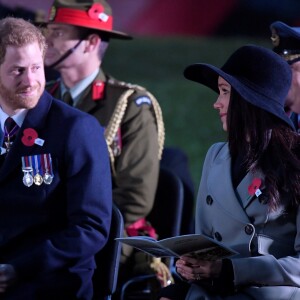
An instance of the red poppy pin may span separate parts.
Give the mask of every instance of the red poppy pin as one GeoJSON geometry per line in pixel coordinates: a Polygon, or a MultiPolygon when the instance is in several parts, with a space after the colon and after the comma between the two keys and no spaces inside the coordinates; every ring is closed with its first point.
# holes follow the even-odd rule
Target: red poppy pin
{"type": "Polygon", "coordinates": [[[260,189],[259,189],[262,183],[262,180],[259,178],[254,178],[252,182],[248,187],[248,192],[250,196],[253,196],[255,194],[257,197],[262,193],[260,189]]]}
{"type": "Polygon", "coordinates": [[[26,128],[28,129],[24,129],[22,138],[21,139],[22,143],[26,146],[32,146],[34,145],[37,138],[38,138],[38,134],[37,133],[34,129],[30,128],[26,128]]]}
{"type": "Polygon", "coordinates": [[[104,7],[99,3],[94,3],[88,11],[88,14],[90,18],[95,20],[100,19],[101,21],[106,22],[107,21],[109,17],[104,11],[104,7]]]}

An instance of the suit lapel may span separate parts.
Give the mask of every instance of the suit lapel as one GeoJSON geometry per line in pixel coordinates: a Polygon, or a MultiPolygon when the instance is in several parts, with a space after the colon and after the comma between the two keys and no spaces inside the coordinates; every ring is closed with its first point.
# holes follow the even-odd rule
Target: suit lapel
{"type": "MultiPolygon", "coordinates": [[[[41,146],[35,144],[32,146],[25,146],[22,141],[23,133],[24,129],[31,128],[35,130],[39,134],[40,130],[44,127],[46,116],[49,110],[52,103],[52,97],[46,92],[44,92],[35,108],[29,110],[19,131],[12,147],[10,151],[7,155],[0,169],[0,182],[8,175],[17,167],[20,167],[21,161],[21,156],[29,156],[36,148],[41,146]]],[[[44,139],[40,135],[39,138],[44,139]]]]}

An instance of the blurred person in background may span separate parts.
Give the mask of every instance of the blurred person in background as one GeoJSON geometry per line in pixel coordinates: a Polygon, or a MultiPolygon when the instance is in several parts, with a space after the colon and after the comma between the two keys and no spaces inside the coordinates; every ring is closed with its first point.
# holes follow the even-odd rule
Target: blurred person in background
{"type": "Polygon", "coordinates": [[[286,111],[292,120],[297,131],[300,132],[300,66],[300,27],[291,27],[284,23],[280,21],[276,21],[271,24],[270,27],[272,35],[271,38],[273,46],[273,51],[280,55],[288,62],[291,67],[292,73],[292,81],[290,89],[286,99],[286,111]]]}
{"type": "MultiPolygon", "coordinates": [[[[155,97],[143,87],[117,80],[102,70],[101,66],[111,39],[132,39],[128,34],[113,30],[113,18],[111,8],[105,0],[84,1],[74,0],[55,0],[44,30],[48,46],[45,58],[45,66],[59,72],[60,76],[57,80],[48,83],[46,87],[49,93],[78,109],[93,115],[105,129],[105,134],[110,156],[113,186],[113,200],[123,215],[125,224],[125,231],[127,235],[149,235],[156,238],[155,230],[147,223],[147,216],[153,207],[159,174],[159,165],[164,142],[164,126],[160,107],[155,97]]],[[[124,246],[122,250],[122,256],[120,270],[120,281],[130,276],[135,264],[135,258],[132,248],[124,246]]]]}

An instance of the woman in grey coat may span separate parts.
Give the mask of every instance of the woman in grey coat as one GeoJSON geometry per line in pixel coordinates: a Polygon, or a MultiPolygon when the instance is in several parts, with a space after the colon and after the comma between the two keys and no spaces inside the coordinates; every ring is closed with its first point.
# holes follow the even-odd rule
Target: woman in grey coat
{"type": "Polygon", "coordinates": [[[224,130],[228,133],[227,142],[214,144],[208,151],[204,163],[196,207],[196,233],[201,233],[213,238],[238,252],[237,256],[213,261],[206,261],[184,256],[176,262],[177,271],[183,279],[183,283],[171,286],[162,291],[160,299],[182,299],[193,300],[206,299],[271,300],[300,299],[300,139],[284,110],[284,102],[291,83],[291,73],[289,65],[281,58],[270,50],[257,46],[247,45],[234,52],[221,69],[207,64],[195,64],[186,68],[184,74],[187,79],[204,84],[220,94],[213,107],[218,110],[224,130]]]}

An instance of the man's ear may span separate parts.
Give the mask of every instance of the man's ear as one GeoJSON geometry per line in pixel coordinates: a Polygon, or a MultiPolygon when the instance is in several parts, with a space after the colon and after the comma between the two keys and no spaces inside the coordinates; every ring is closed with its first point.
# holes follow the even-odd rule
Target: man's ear
{"type": "Polygon", "coordinates": [[[86,47],[85,48],[85,52],[91,52],[95,50],[96,49],[98,49],[98,47],[101,42],[101,38],[96,34],[90,34],[87,39],[86,47]]]}

